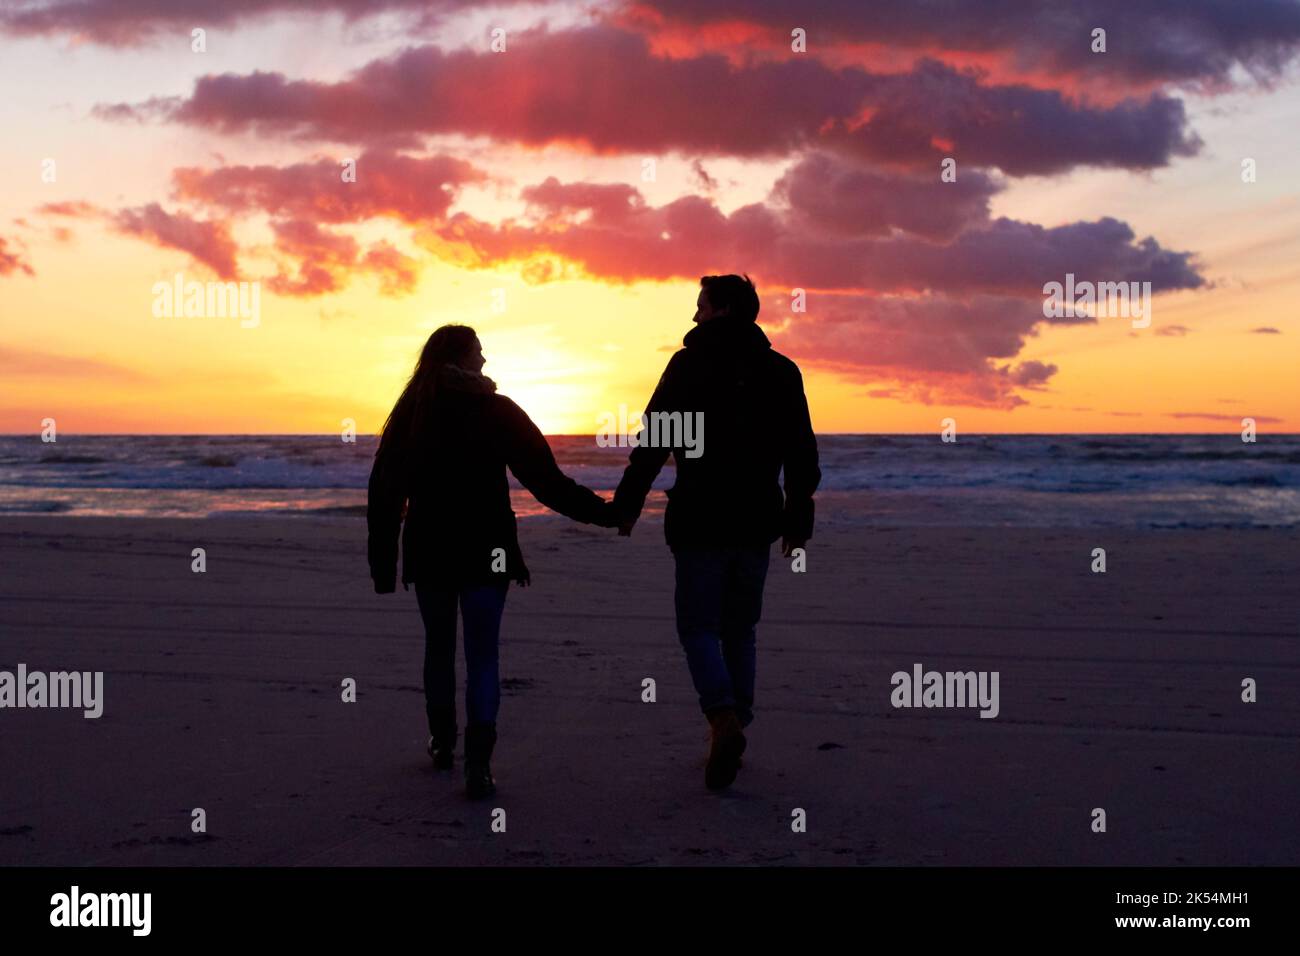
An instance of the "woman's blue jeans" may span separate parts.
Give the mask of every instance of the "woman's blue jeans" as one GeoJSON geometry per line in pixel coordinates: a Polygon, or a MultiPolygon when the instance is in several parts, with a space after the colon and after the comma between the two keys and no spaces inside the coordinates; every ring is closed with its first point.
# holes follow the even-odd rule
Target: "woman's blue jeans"
{"type": "Polygon", "coordinates": [[[449,714],[454,718],[456,707],[455,669],[458,602],[463,622],[464,647],[466,666],[466,724],[495,723],[499,708],[499,632],[508,585],[504,583],[460,588],[417,582],[414,587],[425,630],[424,685],[427,715],[431,733],[436,733],[449,714]]]}

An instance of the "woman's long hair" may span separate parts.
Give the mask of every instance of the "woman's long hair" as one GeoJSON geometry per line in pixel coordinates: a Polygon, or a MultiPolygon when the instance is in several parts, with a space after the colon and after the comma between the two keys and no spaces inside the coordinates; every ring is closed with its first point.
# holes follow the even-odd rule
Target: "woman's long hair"
{"type": "Polygon", "coordinates": [[[398,465],[404,470],[408,452],[425,419],[435,395],[439,373],[446,365],[455,365],[471,352],[477,337],[474,329],[464,325],[450,324],[438,328],[431,334],[423,348],[412,375],[385,422],[376,455],[395,453],[398,465]]]}

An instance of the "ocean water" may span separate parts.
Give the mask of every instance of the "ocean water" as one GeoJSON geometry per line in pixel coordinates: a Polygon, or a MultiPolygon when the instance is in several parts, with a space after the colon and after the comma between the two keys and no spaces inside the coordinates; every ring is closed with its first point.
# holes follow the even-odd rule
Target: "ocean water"
{"type": "MultiPolygon", "coordinates": [[[[818,497],[819,521],[868,525],[1183,528],[1228,527],[1295,527],[1300,525],[1300,435],[1261,435],[1257,443],[1243,443],[1235,432],[1210,435],[964,435],[947,445],[936,435],[825,435],[818,438],[824,479],[818,497]]],[[[31,436],[0,436],[0,514],[39,514],[202,517],[213,515],[289,514],[354,518],[364,516],[365,490],[375,445],[373,435],[346,444],[337,436],[148,436],[61,435],[55,444],[31,436]]],[[[592,436],[554,436],[549,439],[561,467],[575,479],[606,495],[616,486],[630,449],[598,447],[592,436]]],[[[512,482],[515,512],[527,519],[559,520],[512,482]]],[[[671,462],[657,481],[647,511],[652,518],[663,506],[662,489],[673,483],[671,462]]]]}

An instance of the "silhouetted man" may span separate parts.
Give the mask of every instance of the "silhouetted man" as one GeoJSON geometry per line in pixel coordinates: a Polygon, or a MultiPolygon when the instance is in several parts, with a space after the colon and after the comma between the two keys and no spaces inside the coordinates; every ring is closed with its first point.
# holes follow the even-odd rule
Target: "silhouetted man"
{"type": "Polygon", "coordinates": [[[711,726],[711,744],[705,778],[706,786],[717,791],[732,784],[747,742],[742,729],[753,720],[757,626],[772,542],[781,537],[785,556],[811,538],[814,514],[813,495],[820,481],[817,448],[798,366],[775,351],[756,323],[760,301],[748,276],[703,276],[694,327],[669,362],[644,414],[647,422],[613,500],[622,535],[629,535],[654,480],[672,450],[678,474],[665,513],[665,535],[676,562],[675,607],[678,633],[702,709],[711,726]],[[664,446],[662,422],[678,423],[698,422],[695,448],[664,446]],[[784,469],[784,495],[779,481],[784,469]]]}

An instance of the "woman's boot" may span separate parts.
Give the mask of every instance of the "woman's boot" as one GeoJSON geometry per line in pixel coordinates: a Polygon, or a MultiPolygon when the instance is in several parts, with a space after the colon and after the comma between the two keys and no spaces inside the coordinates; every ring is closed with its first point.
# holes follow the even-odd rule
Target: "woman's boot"
{"type": "Polygon", "coordinates": [[[496,740],[496,729],[494,723],[478,723],[467,725],[465,737],[465,774],[467,795],[472,799],[481,799],[495,794],[495,782],[491,774],[490,761],[496,740]]]}
{"type": "Polygon", "coordinates": [[[431,734],[428,749],[436,770],[450,770],[454,763],[454,754],[458,731],[455,709],[438,710],[430,715],[431,734]]]}

